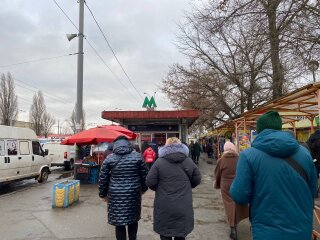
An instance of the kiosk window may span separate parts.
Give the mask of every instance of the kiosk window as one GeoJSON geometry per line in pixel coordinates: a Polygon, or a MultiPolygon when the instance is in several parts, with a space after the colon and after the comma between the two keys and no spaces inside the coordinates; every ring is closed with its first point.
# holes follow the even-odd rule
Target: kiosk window
{"type": "Polygon", "coordinates": [[[7,140],[7,147],[8,155],[17,155],[17,140],[7,140]]]}
{"type": "Polygon", "coordinates": [[[3,140],[1,140],[0,143],[0,156],[4,156],[5,154],[5,144],[3,140]]]}
{"type": "Polygon", "coordinates": [[[20,153],[22,155],[29,155],[30,153],[29,145],[28,141],[19,141],[20,153]]]}
{"type": "Polygon", "coordinates": [[[41,155],[42,153],[41,149],[40,144],[39,142],[32,141],[32,144],[33,154],[37,155],[41,155]]]}

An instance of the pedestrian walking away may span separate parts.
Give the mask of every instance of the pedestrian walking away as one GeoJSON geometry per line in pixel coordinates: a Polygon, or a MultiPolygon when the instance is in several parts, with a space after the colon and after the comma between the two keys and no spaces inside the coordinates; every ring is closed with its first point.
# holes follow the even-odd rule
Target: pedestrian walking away
{"type": "Polygon", "coordinates": [[[195,162],[195,154],[194,149],[195,151],[194,146],[194,142],[192,139],[189,146],[189,155],[194,162],[195,162]]]}
{"type": "Polygon", "coordinates": [[[147,176],[146,183],[150,188],[156,192],[154,203],[154,231],[160,235],[160,239],[165,240],[169,240],[173,239],[178,240],[184,240],[187,235],[192,232],[194,225],[194,215],[192,201],[192,189],[201,183],[201,175],[199,170],[192,160],[188,157],[189,153],[188,147],[184,144],[182,144],[178,138],[173,137],[166,140],[166,145],[159,150],[159,158],[152,166],[147,176]]]}
{"type": "Polygon", "coordinates": [[[314,163],[317,170],[317,174],[319,178],[320,168],[320,130],[316,130],[309,138],[307,142],[307,146],[308,146],[310,151],[311,151],[312,158],[314,159],[314,163]]]}
{"type": "Polygon", "coordinates": [[[310,240],[312,235],[313,221],[313,207],[314,199],[317,195],[317,173],[311,156],[309,152],[305,147],[301,146],[290,133],[282,131],[282,121],[278,112],[270,111],[259,117],[256,124],[258,134],[252,144],[252,147],[240,153],[235,178],[231,186],[230,191],[232,197],[235,202],[241,204],[250,204],[250,218],[252,225],[252,232],[253,240],[310,240]]]}
{"type": "Polygon", "coordinates": [[[201,152],[201,147],[198,141],[196,141],[196,143],[194,145],[194,154],[195,158],[194,160],[197,165],[199,163],[199,159],[201,152]]]}
{"type": "Polygon", "coordinates": [[[141,217],[141,194],[147,191],[148,188],[145,183],[145,179],[147,175],[148,170],[139,152],[133,151],[133,147],[126,137],[121,136],[114,141],[113,150],[113,154],[109,155],[104,161],[100,171],[99,182],[99,196],[108,203],[108,223],[115,226],[116,240],[126,240],[127,236],[126,226],[128,226],[128,236],[129,240],[137,240],[138,222],[141,217]]]}
{"type": "Polygon", "coordinates": [[[156,158],[156,154],[154,150],[150,147],[148,148],[144,151],[143,156],[144,160],[148,167],[148,169],[150,169],[156,158]]]}
{"type": "Polygon", "coordinates": [[[213,156],[213,151],[212,144],[209,140],[209,143],[208,141],[206,145],[206,149],[208,157],[208,158],[212,158],[213,156]]]}
{"type": "Polygon", "coordinates": [[[217,162],[215,170],[215,183],[214,187],[217,189],[221,189],[221,194],[223,201],[228,223],[230,227],[230,238],[236,240],[237,238],[237,233],[236,228],[237,224],[243,219],[247,218],[249,216],[249,212],[248,205],[239,205],[234,202],[231,197],[229,191],[236,172],[236,167],[238,158],[238,154],[236,148],[234,144],[230,142],[226,142],[224,145],[224,151],[221,158],[217,162]]]}

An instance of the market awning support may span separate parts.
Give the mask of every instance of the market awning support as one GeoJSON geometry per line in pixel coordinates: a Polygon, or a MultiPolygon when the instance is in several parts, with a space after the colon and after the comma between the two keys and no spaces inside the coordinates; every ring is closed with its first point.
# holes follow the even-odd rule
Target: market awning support
{"type": "Polygon", "coordinates": [[[310,120],[311,124],[311,134],[314,133],[314,120],[315,116],[308,116],[306,117],[310,120]]]}
{"type": "Polygon", "coordinates": [[[294,134],[294,136],[297,140],[297,131],[295,122],[290,122],[291,127],[292,126],[294,134]]]}
{"type": "Polygon", "coordinates": [[[244,132],[246,135],[247,130],[246,132],[247,129],[246,128],[246,119],[245,117],[243,122],[244,126],[244,132]]]}

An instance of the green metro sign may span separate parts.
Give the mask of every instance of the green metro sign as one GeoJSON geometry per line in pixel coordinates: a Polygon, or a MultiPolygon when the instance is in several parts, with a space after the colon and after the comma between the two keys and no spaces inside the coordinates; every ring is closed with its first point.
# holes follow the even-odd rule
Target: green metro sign
{"type": "Polygon", "coordinates": [[[149,99],[148,97],[145,97],[144,102],[142,106],[144,108],[156,108],[157,106],[155,102],[155,100],[153,96],[152,96],[150,100],[149,99]]]}

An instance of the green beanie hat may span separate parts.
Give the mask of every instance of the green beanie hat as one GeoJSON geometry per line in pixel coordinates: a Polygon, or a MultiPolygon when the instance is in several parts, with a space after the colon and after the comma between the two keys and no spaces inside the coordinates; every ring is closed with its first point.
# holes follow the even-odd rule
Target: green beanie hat
{"type": "Polygon", "coordinates": [[[265,129],[271,129],[278,130],[282,130],[282,120],[278,112],[274,111],[269,111],[258,118],[256,124],[256,129],[258,133],[260,133],[265,129]]]}

